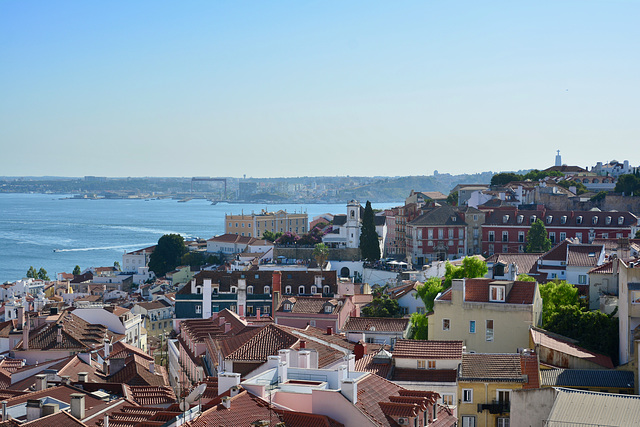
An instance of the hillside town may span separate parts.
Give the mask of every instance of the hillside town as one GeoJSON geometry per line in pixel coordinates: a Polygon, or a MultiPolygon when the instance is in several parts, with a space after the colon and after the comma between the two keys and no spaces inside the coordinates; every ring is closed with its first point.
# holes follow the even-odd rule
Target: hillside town
{"type": "MultiPolygon", "coordinates": [[[[125,252],[113,265],[79,268],[50,277],[32,267],[25,278],[0,285],[0,391],[3,426],[38,427],[48,425],[85,427],[332,426],[496,427],[640,426],[640,169],[626,161],[598,162],[588,169],[563,164],[559,151],[553,166],[543,170],[494,174],[490,184],[474,182],[458,184],[448,193],[411,189],[400,206],[377,211],[362,200],[343,200],[344,210],[309,218],[306,213],[284,211],[236,212],[225,215],[225,234],[186,241],[177,234],[165,234],[157,244],[125,252]]],[[[239,191],[256,195],[261,185],[244,184],[239,191]]]]}

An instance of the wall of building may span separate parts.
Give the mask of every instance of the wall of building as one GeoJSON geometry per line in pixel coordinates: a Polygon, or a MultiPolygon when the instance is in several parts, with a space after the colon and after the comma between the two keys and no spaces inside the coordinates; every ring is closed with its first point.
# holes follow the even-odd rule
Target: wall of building
{"type": "MultiPolygon", "coordinates": [[[[502,414],[490,414],[488,409],[478,413],[478,404],[489,404],[496,400],[498,390],[515,390],[523,388],[521,383],[487,382],[488,383],[472,382],[464,382],[460,381],[458,385],[458,396],[459,400],[458,411],[458,416],[461,421],[463,415],[470,415],[476,417],[476,423],[475,427],[495,427],[497,424],[497,419],[510,416],[509,412],[502,414]],[[462,403],[463,394],[462,389],[473,389],[473,403],[462,403]]],[[[513,424],[510,425],[527,426],[530,424],[513,424]]]]}
{"type": "Polygon", "coordinates": [[[511,393],[511,426],[545,427],[544,422],[548,417],[553,407],[557,393],[554,388],[545,388],[541,389],[516,390],[511,393]]]}
{"type": "MultiPolygon", "coordinates": [[[[313,252],[314,248],[298,248],[280,247],[276,246],[274,249],[274,259],[283,256],[288,259],[296,259],[309,260],[313,259],[313,252]]],[[[336,249],[330,248],[328,258],[329,260],[344,261],[357,261],[361,260],[360,248],[350,248],[336,249]]]]}
{"type": "MultiPolygon", "coordinates": [[[[417,359],[411,358],[394,358],[394,363],[396,367],[400,368],[417,369],[417,359]]],[[[436,359],[436,369],[456,369],[457,371],[458,365],[462,362],[460,360],[436,359]]],[[[422,360],[434,360],[432,359],[419,359],[422,360]]]]}

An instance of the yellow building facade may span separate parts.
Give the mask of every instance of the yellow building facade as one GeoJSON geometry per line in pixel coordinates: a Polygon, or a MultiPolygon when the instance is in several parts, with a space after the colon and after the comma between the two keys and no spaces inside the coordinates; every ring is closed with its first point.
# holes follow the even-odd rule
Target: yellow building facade
{"type": "Polygon", "coordinates": [[[308,215],[305,213],[292,213],[282,210],[275,212],[267,212],[263,210],[260,214],[225,215],[225,233],[257,238],[261,238],[265,231],[276,233],[292,232],[298,235],[302,235],[308,232],[308,215]]]}

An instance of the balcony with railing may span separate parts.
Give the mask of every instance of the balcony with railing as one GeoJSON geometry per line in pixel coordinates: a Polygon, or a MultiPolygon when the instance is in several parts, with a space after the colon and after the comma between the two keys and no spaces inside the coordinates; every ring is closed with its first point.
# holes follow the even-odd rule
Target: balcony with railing
{"type": "Polygon", "coordinates": [[[510,412],[510,401],[505,401],[493,400],[492,403],[482,404],[478,404],[478,412],[483,412],[484,410],[488,410],[490,414],[504,414],[510,412]]]}

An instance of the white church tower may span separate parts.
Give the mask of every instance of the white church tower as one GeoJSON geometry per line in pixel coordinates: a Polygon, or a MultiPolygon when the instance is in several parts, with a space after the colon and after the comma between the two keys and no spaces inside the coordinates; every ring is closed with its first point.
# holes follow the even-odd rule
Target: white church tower
{"type": "Polygon", "coordinates": [[[360,214],[361,207],[359,203],[355,200],[351,200],[347,205],[347,218],[345,226],[347,234],[347,248],[358,248],[359,246],[360,231],[361,227],[360,214]]]}

